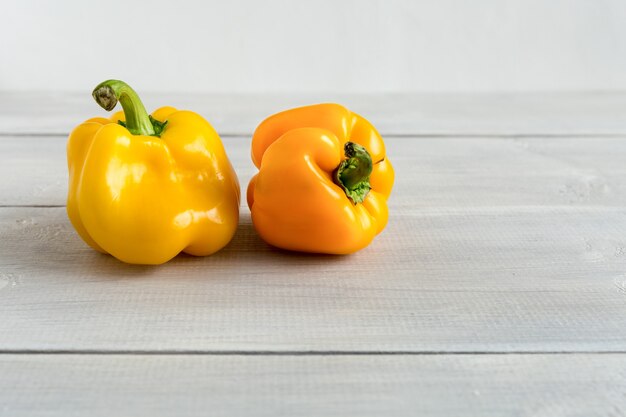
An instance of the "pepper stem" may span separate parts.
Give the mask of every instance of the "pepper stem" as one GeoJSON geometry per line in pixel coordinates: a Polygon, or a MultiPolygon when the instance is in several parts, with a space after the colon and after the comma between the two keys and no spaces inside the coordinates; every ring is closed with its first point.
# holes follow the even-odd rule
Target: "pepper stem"
{"type": "Polygon", "coordinates": [[[126,121],[123,125],[134,135],[158,136],[153,123],[153,119],[149,116],[144,106],[136,92],[125,82],[118,80],[107,80],[96,86],[92,93],[93,97],[98,104],[107,111],[111,111],[119,100],[124,112],[126,121]]]}
{"type": "Polygon", "coordinates": [[[346,159],[341,162],[335,171],[333,176],[335,183],[341,187],[354,204],[360,203],[364,200],[371,188],[369,181],[373,166],[371,157],[364,147],[352,142],[347,142],[344,147],[346,159]]]}

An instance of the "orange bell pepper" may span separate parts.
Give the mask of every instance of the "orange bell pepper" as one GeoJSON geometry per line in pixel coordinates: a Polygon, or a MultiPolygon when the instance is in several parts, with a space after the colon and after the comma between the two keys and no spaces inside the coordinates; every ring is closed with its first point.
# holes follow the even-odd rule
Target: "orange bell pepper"
{"type": "Polygon", "coordinates": [[[320,104],[283,111],[268,118],[257,127],[252,139],[252,160],[259,170],[249,183],[247,197],[255,229],[267,243],[283,249],[306,252],[334,254],[349,254],[366,247],[386,226],[388,218],[387,201],[394,183],[394,172],[391,164],[386,156],[384,142],[374,126],[362,117],[337,104],[320,104]]]}

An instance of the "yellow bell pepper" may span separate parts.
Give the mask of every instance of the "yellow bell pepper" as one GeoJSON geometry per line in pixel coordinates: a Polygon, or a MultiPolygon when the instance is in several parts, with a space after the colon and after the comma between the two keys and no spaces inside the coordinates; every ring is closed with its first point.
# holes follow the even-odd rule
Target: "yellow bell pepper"
{"type": "Polygon", "coordinates": [[[334,254],[348,254],[366,247],[386,226],[388,218],[387,201],[394,183],[394,171],[386,155],[384,143],[379,133],[366,119],[337,104],[320,104],[288,110],[269,117],[257,127],[252,140],[252,159],[260,172],[248,183],[247,198],[255,229],[268,244],[284,249],[306,252],[334,254]]]}
{"type": "Polygon", "coordinates": [[[199,256],[209,255],[223,248],[233,237],[238,223],[240,191],[237,177],[228,159],[219,136],[210,124],[196,113],[165,107],[159,109],[149,116],[135,91],[122,81],[108,80],[97,86],[93,93],[96,102],[108,111],[112,110],[119,100],[124,110],[110,118],[92,118],[77,126],[69,136],[67,147],[69,185],[67,212],[71,222],[83,240],[96,250],[110,254],[124,262],[138,264],[162,264],[182,252],[199,256]]]}

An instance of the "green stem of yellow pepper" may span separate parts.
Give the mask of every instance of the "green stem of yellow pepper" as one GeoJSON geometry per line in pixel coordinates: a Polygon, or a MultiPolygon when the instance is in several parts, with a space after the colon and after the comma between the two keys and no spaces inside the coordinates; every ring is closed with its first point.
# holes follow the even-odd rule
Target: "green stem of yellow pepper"
{"type": "Polygon", "coordinates": [[[92,96],[99,105],[107,111],[111,111],[119,100],[124,112],[126,121],[123,125],[134,135],[138,135],[159,136],[164,124],[154,120],[148,114],[138,95],[129,85],[122,81],[118,80],[108,80],[99,84],[93,91],[92,96]]]}
{"type": "Polygon", "coordinates": [[[334,182],[341,187],[354,204],[360,203],[364,200],[371,188],[369,181],[373,166],[371,157],[365,147],[352,142],[347,142],[344,147],[345,155],[347,159],[341,162],[335,171],[334,176],[334,182]]]}

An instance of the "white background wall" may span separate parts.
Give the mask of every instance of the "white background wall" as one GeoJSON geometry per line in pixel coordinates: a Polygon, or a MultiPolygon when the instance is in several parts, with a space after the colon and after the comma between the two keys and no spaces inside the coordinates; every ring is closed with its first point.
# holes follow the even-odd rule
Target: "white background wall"
{"type": "Polygon", "coordinates": [[[626,90],[626,0],[320,0],[303,2],[284,0],[250,1],[153,1],[108,0],[104,2],[69,0],[64,1],[0,0],[0,90],[88,90],[106,78],[122,78],[140,90],[199,92],[327,92],[486,91],[571,90],[626,90]]]}

